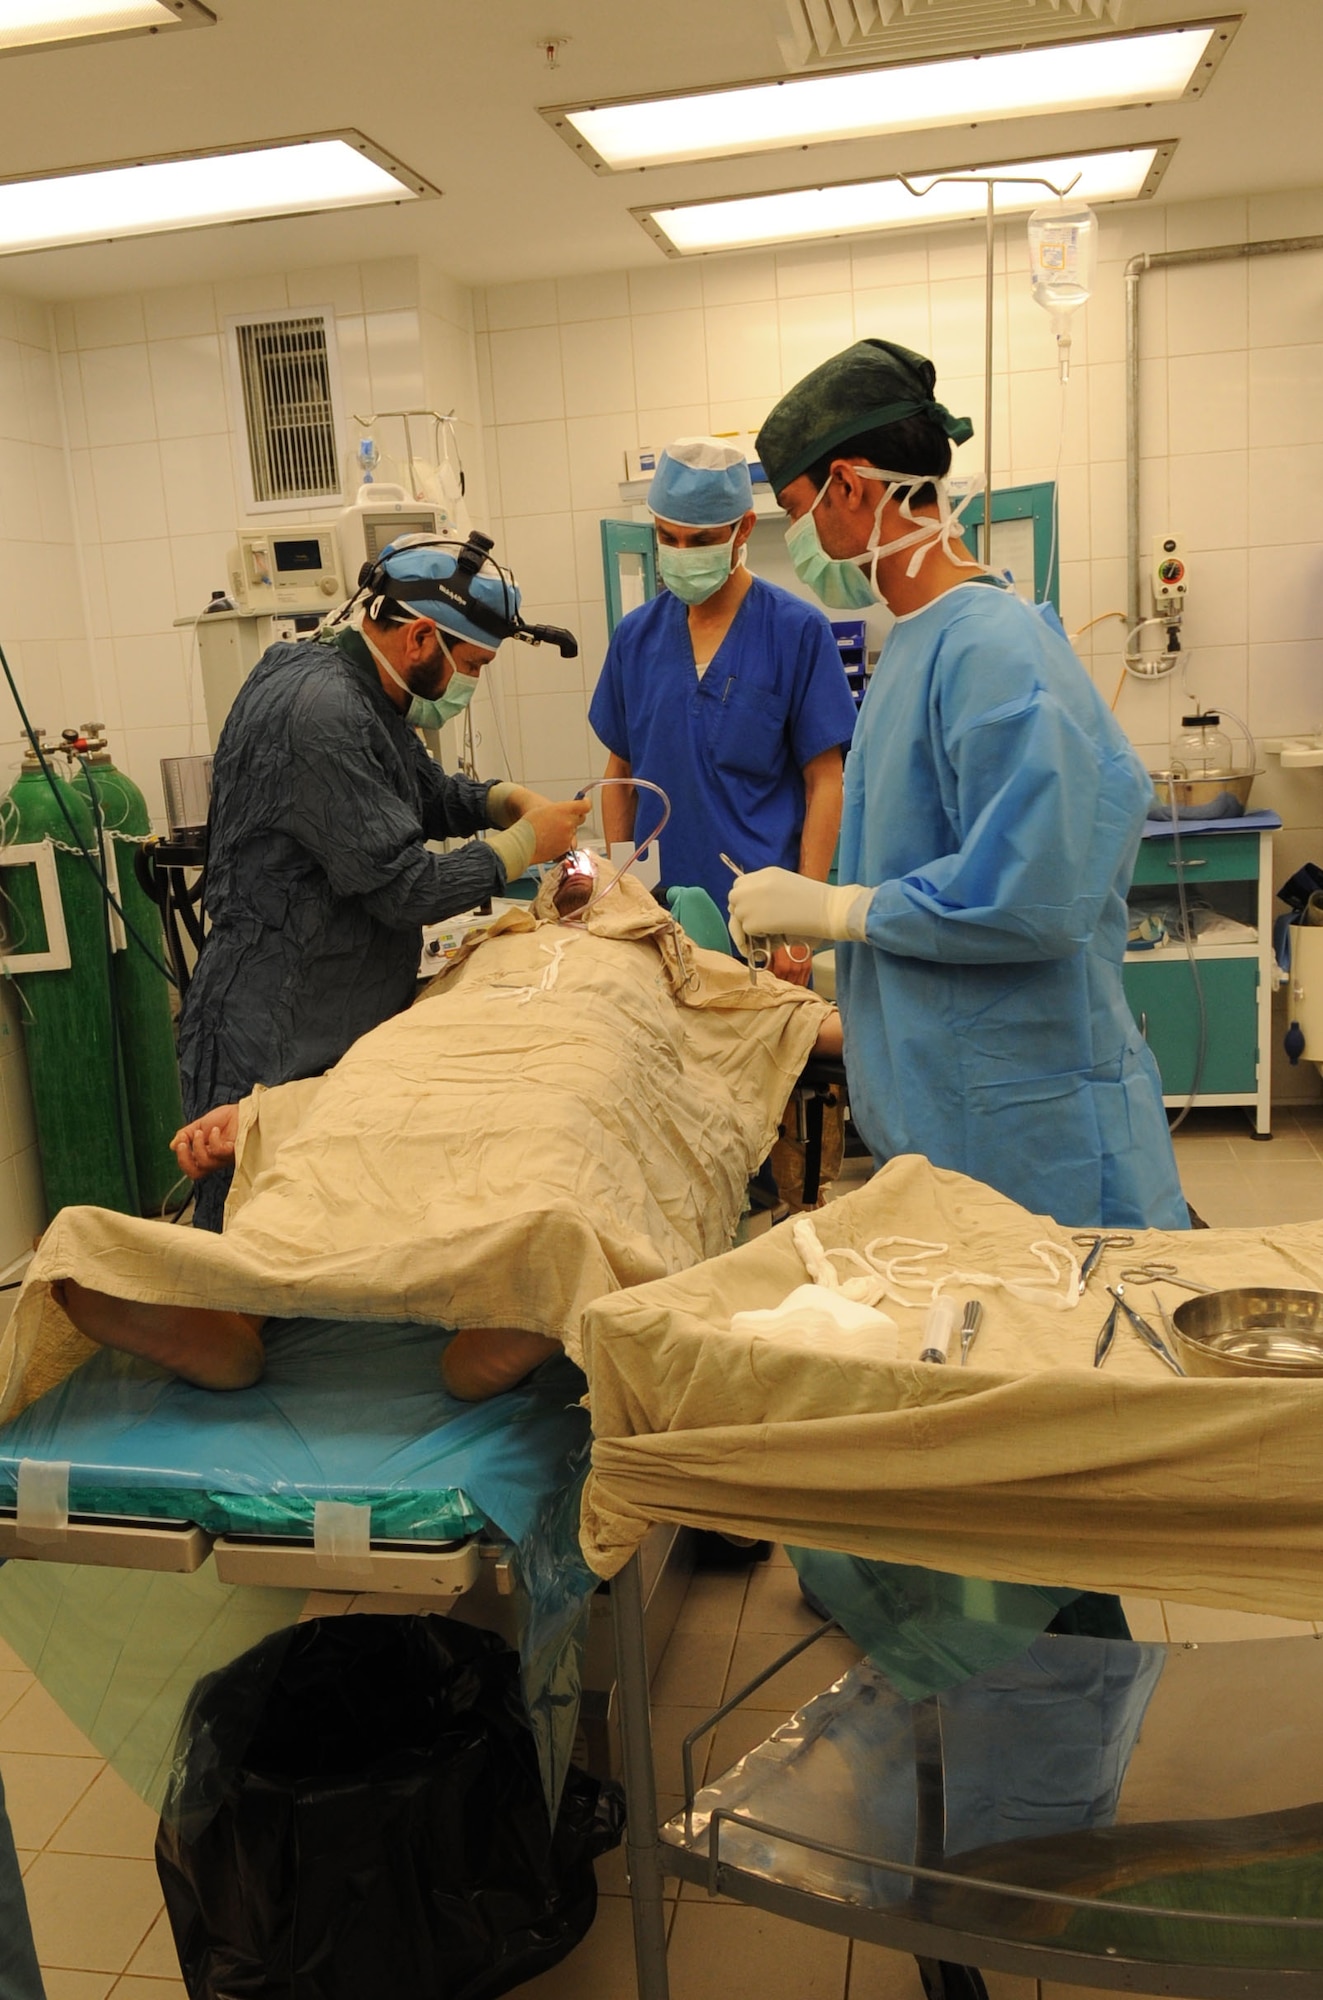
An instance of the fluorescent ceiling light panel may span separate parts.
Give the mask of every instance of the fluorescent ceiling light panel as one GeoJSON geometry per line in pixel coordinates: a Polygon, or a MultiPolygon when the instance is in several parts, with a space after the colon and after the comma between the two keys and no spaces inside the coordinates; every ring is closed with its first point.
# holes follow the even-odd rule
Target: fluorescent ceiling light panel
{"type": "Polygon", "coordinates": [[[183,26],[214,25],[215,17],[195,0],[82,0],[82,4],[73,4],[73,0],[0,0],[0,53],[61,43],[104,39],[120,35],[152,33],[183,26]]]}
{"type": "Polygon", "coordinates": [[[950,59],[849,71],[616,105],[553,109],[543,113],[599,171],[620,171],[1033,115],[1168,101],[1201,91],[1237,24],[1234,19],[950,59]]]}
{"type": "MultiPolygon", "coordinates": [[[[973,181],[935,181],[933,173],[910,174],[913,185],[930,190],[917,198],[895,177],[632,211],[652,237],[672,256],[701,254],[746,247],[926,226],[986,215],[985,183],[973,181]]],[[[1175,148],[1175,141],[1155,145],[1069,157],[1059,157],[951,170],[958,174],[1032,177],[1063,188],[1079,176],[1071,195],[1095,204],[1128,200],[1153,193],[1175,148]]],[[[994,192],[994,211],[999,216],[1025,212],[1053,198],[1048,187],[1001,185],[994,192]]]]}
{"type": "Polygon", "coordinates": [[[0,182],[0,255],[263,218],[408,201],[440,192],[357,134],[349,133],[224,153],[175,158],[34,179],[0,182]]]}

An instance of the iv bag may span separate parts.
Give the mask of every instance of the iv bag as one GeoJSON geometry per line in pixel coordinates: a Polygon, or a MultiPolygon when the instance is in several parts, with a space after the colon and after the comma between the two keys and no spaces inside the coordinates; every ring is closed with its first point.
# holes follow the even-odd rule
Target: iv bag
{"type": "Polygon", "coordinates": [[[1069,316],[1090,298],[1096,274],[1098,225],[1096,216],[1084,201],[1065,199],[1036,208],[1027,220],[1031,284],[1035,301],[1052,315],[1061,358],[1062,380],[1068,379],[1070,341],[1069,316]]]}

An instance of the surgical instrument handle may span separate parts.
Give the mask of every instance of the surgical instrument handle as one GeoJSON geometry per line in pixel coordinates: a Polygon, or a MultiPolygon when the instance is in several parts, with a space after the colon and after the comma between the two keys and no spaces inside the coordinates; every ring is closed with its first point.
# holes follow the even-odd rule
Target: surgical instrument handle
{"type": "Polygon", "coordinates": [[[961,1329],[961,1342],[960,1365],[964,1367],[970,1349],[977,1334],[983,1311],[982,1303],[976,1299],[970,1299],[965,1303],[961,1329]]]}
{"type": "Polygon", "coordinates": [[[1118,1291],[1109,1286],[1107,1290],[1125,1314],[1134,1330],[1139,1336],[1173,1373],[1184,1378],[1185,1371],[1159,1335],[1129,1304],[1118,1291]]]}
{"type": "Polygon", "coordinates": [[[1113,1247],[1131,1247],[1135,1240],[1132,1234],[1080,1232],[1071,1239],[1080,1245],[1087,1243],[1091,1246],[1080,1268],[1078,1283],[1078,1295],[1083,1296],[1090,1277],[1105,1251],[1113,1247]]]}
{"type": "Polygon", "coordinates": [[[1101,1368],[1113,1344],[1119,1312],[1119,1302],[1114,1301],[1099,1333],[1094,1352],[1093,1363],[1094,1368],[1101,1368]]]}

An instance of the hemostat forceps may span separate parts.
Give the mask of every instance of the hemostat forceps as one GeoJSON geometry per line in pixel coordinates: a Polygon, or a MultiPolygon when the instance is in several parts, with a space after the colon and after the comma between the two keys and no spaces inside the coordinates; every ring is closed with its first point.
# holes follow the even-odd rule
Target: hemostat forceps
{"type": "MultiPolygon", "coordinates": [[[[748,947],[747,957],[751,984],[755,984],[757,971],[767,969],[771,962],[771,951],[766,941],[750,937],[746,939],[748,947]]],[[[747,872],[725,854],[720,852],[718,858],[737,878],[742,876],[747,872]]]]}
{"type": "Polygon", "coordinates": [[[1091,1245],[1081,1265],[1078,1283],[1078,1295],[1083,1296],[1090,1277],[1105,1251],[1113,1247],[1132,1247],[1135,1239],[1131,1234],[1081,1232],[1073,1235],[1072,1242],[1091,1245]]]}
{"type": "Polygon", "coordinates": [[[1124,1282],[1115,1287],[1106,1287],[1109,1293],[1138,1335],[1172,1372],[1183,1378],[1185,1371],[1157,1332],[1130,1305],[1124,1297],[1124,1282]]]}

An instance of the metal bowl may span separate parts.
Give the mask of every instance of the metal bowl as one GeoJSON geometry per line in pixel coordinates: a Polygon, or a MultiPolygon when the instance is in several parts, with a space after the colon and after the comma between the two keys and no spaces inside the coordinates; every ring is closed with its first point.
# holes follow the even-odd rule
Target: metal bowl
{"type": "Polygon", "coordinates": [[[1174,791],[1176,819],[1235,818],[1244,815],[1254,780],[1260,772],[1241,769],[1212,774],[1196,779],[1165,771],[1149,772],[1154,788],[1154,802],[1150,809],[1150,818],[1169,819],[1173,818],[1172,799],[1174,791]]]}
{"type": "Polygon", "coordinates": [[[1178,1305],[1169,1317],[1177,1352],[1188,1375],[1282,1377],[1323,1376],[1323,1293],[1268,1287],[1246,1287],[1203,1294],[1178,1305]]]}

